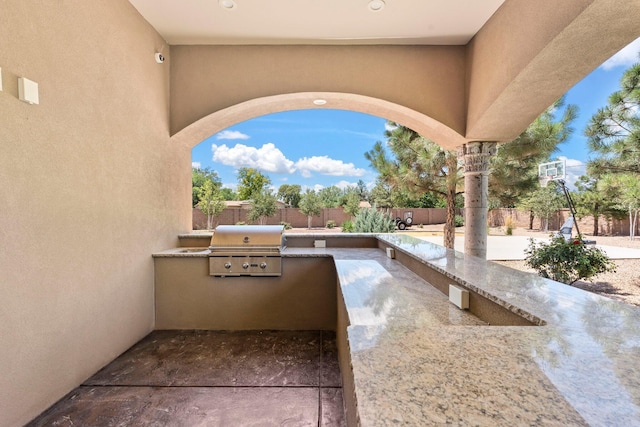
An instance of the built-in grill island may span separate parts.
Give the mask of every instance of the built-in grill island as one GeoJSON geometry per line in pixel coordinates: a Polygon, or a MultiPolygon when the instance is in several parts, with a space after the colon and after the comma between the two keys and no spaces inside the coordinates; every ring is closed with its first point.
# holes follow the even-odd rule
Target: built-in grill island
{"type": "Polygon", "coordinates": [[[209,275],[219,277],[246,276],[282,276],[282,263],[281,252],[284,248],[284,225],[220,225],[214,231],[209,248],[211,252],[209,256],[209,275]]]}

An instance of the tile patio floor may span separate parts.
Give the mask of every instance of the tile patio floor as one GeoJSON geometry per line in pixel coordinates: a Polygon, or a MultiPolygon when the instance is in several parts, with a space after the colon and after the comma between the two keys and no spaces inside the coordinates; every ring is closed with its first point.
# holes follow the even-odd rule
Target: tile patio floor
{"type": "Polygon", "coordinates": [[[345,426],[335,333],[322,331],[154,331],[35,419],[28,426],[206,426],[345,426]]]}

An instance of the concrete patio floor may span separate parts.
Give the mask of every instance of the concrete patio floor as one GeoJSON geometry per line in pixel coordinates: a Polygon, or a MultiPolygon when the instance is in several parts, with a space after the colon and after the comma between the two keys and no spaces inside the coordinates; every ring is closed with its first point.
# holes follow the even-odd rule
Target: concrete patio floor
{"type": "Polygon", "coordinates": [[[27,426],[118,426],[122,425],[173,426],[303,426],[324,427],[345,425],[341,380],[334,332],[322,331],[154,331],[35,419],[27,426]]]}

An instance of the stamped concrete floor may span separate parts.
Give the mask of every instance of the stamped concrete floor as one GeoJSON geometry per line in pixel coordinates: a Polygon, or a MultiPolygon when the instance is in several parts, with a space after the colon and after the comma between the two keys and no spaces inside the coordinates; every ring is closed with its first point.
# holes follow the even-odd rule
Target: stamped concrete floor
{"type": "Polygon", "coordinates": [[[335,336],[334,332],[320,331],[154,331],[35,419],[27,426],[127,426],[132,425],[165,426],[345,426],[345,421],[335,336]]]}

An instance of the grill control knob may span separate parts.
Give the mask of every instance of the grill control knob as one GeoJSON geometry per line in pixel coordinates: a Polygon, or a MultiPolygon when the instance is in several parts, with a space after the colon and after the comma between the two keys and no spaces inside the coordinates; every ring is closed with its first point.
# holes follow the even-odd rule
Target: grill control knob
{"type": "Polygon", "coordinates": [[[267,266],[266,262],[262,262],[260,265],[261,270],[262,269],[265,269],[267,266]]]}
{"type": "Polygon", "coordinates": [[[249,264],[245,262],[245,263],[242,264],[242,268],[244,269],[248,269],[249,268],[249,264]]]}
{"type": "Polygon", "coordinates": [[[228,262],[224,264],[224,268],[226,269],[230,269],[231,267],[231,263],[228,262]]]}

